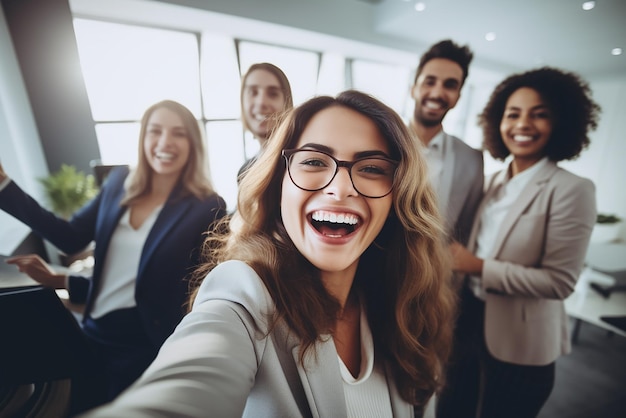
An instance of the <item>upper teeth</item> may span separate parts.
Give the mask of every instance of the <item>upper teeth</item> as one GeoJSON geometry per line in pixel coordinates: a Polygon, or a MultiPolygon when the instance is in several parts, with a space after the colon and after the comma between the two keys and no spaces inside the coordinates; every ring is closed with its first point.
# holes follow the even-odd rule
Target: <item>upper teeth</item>
{"type": "Polygon", "coordinates": [[[532,136],[528,135],[516,135],[512,138],[516,141],[521,142],[527,142],[532,140],[532,136]]]}
{"type": "Polygon", "coordinates": [[[265,121],[269,116],[270,115],[265,115],[257,114],[256,116],[255,114],[255,119],[259,121],[265,121]]]}
{"type": "Polygon", "coordinates": [[[171,153],[165,152],[156,152],[155,154],[156,158],[166,160],[172,160],[174,157],[175,156],[171,153]]]}
{"type": "Polygon", "coordinates": [[[360,221],[357,215],[346,213],[335,213],[323,211],[317,211],[312,214],[312,219],[318,221],[322,221],[334,223],[343,223],[351,225],[355,225],[360,221]]]}
{"type": "Polygon", "coordinates": [[[425,104],[426,107],[430,109],[438,109],[442,107],[440,103],[435,102],[431,101],[427,101],[425,104]]]}

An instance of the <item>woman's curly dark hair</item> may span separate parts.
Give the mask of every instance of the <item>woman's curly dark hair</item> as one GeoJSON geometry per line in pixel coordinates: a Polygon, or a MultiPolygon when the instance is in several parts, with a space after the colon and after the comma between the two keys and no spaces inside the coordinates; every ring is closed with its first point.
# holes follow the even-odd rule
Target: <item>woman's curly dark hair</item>
{"type": "Polygon", "coordinates": [[[553,161],[569,160],[577,158],[583,149],[589,146],[588,130],[594,130],[597,126],[601,108],[591,97],[591,90],[587,82],[580,78],[577,74],[550,67],[541,68],[510,76],[501,82],[492,93],[487,104],[482,112],[478,117],[478,122],[484,131],[483,148],[489,151],[495,159],[504,160],[510,153],[503,141],[500,131],[500,125],[508,98],[521,87],[527,87],[537,91],[549,108],[553,116],[553,130],[545,150],[546,156],[553,161]]]}

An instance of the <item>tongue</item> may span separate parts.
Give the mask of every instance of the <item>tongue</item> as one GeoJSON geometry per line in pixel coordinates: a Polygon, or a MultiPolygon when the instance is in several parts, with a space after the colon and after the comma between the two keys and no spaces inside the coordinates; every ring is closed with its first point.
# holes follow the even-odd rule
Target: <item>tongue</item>
{"type": "Polygon", "coordinates": [[[342,227],[336,228],[331,228],[326,226],[322,226],[319,228],[319,232],[326,236],[343,236],[348,234],[348,232],[347,228],[342,227]]]}

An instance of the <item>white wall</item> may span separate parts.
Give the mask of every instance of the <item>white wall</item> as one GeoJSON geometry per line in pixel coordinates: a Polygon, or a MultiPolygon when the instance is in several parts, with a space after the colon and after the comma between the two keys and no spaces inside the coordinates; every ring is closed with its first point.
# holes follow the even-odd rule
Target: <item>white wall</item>
{"type": "MultiPolygon", "coordinates": [[[[591,142],[589,149],[583,152],[580,158],[574,161],[563,163],[563,167],[592,180],[596,186],[597,203],[599,212],[616,214],[626,221],[626,196],[625,187],[622,183],[626,180],[626,135],[624,127],[626,112],[626,74],[622,77],[601,78],[589,80],[594,98],[602,108],[599,126],[590,136],[591,142]]],[[[622,222],[620,236],[622,240],[626,240],[626,222],[622,222]]]]}

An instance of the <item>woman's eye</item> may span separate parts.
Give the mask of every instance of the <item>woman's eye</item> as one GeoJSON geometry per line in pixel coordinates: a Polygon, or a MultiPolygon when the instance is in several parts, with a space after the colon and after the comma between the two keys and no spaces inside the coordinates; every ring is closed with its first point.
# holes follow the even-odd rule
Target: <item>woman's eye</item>
{"type": "Polygon", "coordinates": [[[374,165],[369,165],[367,166],[362,167],[358,170],[361,172],[372,174],[378,174],[383,175],[385,174],[385,170],[381,167],[374,165]]]}
{"type": "Polygon", "coordinates": [[[368,161],[363,161],[355,165],[356,170],[358,174],[371,177],[384,176],[389,176],[393,171],[393,167],[389,164],[382,160],[366,160],[368,161]]]}
{"type": "Polygon", "coordinates": [[[300,164],[313,167],[326,167],[327,165],[323,160],[317,159],[306,159],[308,160],[303,160],[300,164]]]}

